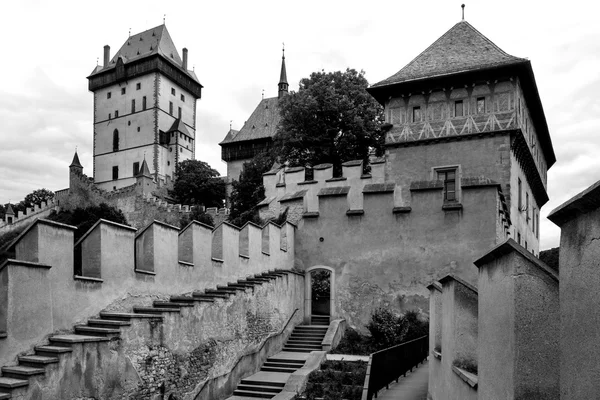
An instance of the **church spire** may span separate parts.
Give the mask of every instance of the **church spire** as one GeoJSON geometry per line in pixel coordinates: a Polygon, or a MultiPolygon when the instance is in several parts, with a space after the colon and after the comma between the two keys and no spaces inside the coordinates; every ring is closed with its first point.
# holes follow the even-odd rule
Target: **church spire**
{"type": "Polygon", "coordinates": [[[282,63],[281,67],[280,80],[278,86],[279,89],[278,94],[278,98],[281,98],[288,93],[288,86],[286,69],[285,62],[285,48],[283,48],[282,53],[282,63]]]}

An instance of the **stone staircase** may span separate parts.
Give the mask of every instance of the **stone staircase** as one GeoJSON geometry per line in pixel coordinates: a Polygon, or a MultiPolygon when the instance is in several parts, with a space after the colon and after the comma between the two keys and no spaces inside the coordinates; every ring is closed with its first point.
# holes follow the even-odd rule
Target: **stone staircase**
{"type": "Polygon", "coordinates": [[[328,326],[330,322],[330,317],[325,315],[321,316],[322,315],[312,315],[311,318],[311,325],[324,325],[328,326]]]}
{"type": "MultiPolygon", "coordinates": [[[[117,312],[100,312],[99,318],[88,319],[87,325],[78,325],[74,327],[74,334],[63,334],[50,336],[48,345],[37,346],[33,355],[18,356],[18,365],[1,367],[0,386],[0,400],[15,398],[25,398],[30,380],[44,375],[48,366],[59,363],[61,357],[68,357],[72,350],[71,345],[108,341],[113,337],[120,336],[121,329],[130,326],[132,319],[142,319],[162,321],[164,313],[179,313],[182,307],[193,307],[196,302],[205,302],[212,303],[218,298],[227,299],[238,292],[269,282],[290,273],[289,271],[277,270],[260,274],[223,285],[219,285],[214,289],[207,289],[203,291],[197,291],[188,296],[171,296],[169,301],[154,301],[152,307],[133,306],[133,313],[117,312]]],[[[274,364],[282,364],[275,361],[274,364]]]]}
{"type": "Polygon", "coordinates": [[[310,352],[322,349],[322,342],[329,326],[317,325],[300,325],[295,328],[284,346],[283,351],[267,359],[258,373],[241,380],[234,393],[234,395],[227,400],[240,400],[252,398],[260,398],[269,399],[275,397],[278,393],[282,391],[290,375],[304,365],[310,352]]]}

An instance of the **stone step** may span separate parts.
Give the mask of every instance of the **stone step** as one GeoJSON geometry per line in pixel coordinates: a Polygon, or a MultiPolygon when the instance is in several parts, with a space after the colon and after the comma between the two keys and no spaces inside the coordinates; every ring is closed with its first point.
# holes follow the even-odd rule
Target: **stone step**
{"type": "Polygon", "coordinates": [[[295,372],[298,368],[293,368],[275,367],[263,366],[260,370],[260,371],[269,372],[291,373],[295,372]]]}
{"type": "Polygon", "coordinates": [[[230,285],[225,286],[221,285],[217,285],[217,290],[233,290],[234,292],[237,291],[245,291],[246,288],[245,287],[237,286],[228,286],[230,285]]]}
{"type": "Polygon", "coordinates": [[[39,346],[35,347],[36,355],[43,356],[52,357],[56,357],[59,355],[72,352],[72,348],[68,347],[58,346],[46,345],[48,346],[39,346]]]}
{"type": "Polygon", "coordinates": [[[11,398],[11,394],[7,393],[1,393],[0,391],[0,400],[6,400],[11,398]]]}
{"type": "Polygon", "coordinates": [[[186,303],[192,303],[198,300],[191,296],[171,296],[170,298],[171,302],[186,303]]]}
{"type": "Polygon", "coordinates": [[[166,308],[150,307],[134,306],[133,309],[134,313],[151,314],[159,314],[164,312],[167,313],[180,313],[181,310],[178,308],[166,308]]]}
{"type": "Polygon", "coordinates": [[[287,339],[290,340],[307,340],[322,341],[324,337],[324,335],[303,335],[293,334],[287,339]]]}
{"type": "Polygon", "coordinates": [[[304,360],[300,360],[281,358],[269,358],[268,357],[267,362],[275,362],[295,364],[301,366],[303,366],[304,365],[306,361],[304,360]]]}
{"type": "Polygon", "coordinates": [[[282,388],[280,387],[267,386],[261,385],[257,385],[239,384],[237,388],[235,389],[240,390],[246,390],[251,391],[266,392],[277,393],[281,392],[282,388]]]}
{"type": "Polygon", "coordinates": [[[88,321],[88,325],[90,326],[107,327],[111,327],[115,328],[125,326],[130,326],[131,324],[132,323],[128,320],[118,320],[98,319],[89,319],[88,321]]]}
{"type": "Polygon", "coordinates": [[[261,381],[245,379],[242,379],[240,383],[242,384],[255,385],[270,386],[283,388],[285,386],[285,382],[281,382],[261,381]]]}
{"type": "Polygon", "coordinates": [[[235,295],[237,291],[238,290],[233,289],[205,289],[205,294],[220,294],[235,295]]]}
{"type": "Polygon", "coordinates": [[[29,355],[25,356],[18,356],[19,364],[20,365],[36,367],[40,368],[46,365],[54,363],[58,363],[59,361],[58,357],[53,357],[37,355],[29,355]]]}
{"type": "Polygon", "coordinates": [[[0,339],[3,339],[7,337],[7,332],[3,331],[0,331],[0,339]]]}
{"type": "Polygon", "coordinates": [[[94,336],[83,335],[71,334],[67,334],[63,335],[58,335],[50,337],[49,341],[58,345],[59,346],[70,346],[71,344],[82,343],[88,343],[109,341],[110,339],[106,337],[94,336]]]}
{"type": "Polygon", "coordinates": [[[121,320],[128,320],[134,318],[155,318],[162,319],[163,317],[162,315],[150,314],[135,313],[113,312],[100,312],[100,319],[121,320]]]}
{"type": "Polygon", "coordinates": [[[214,299],[215,298],[219,298],[228,299],[230,295],[223,293],[209,293],[201,292],[197,291],[199,292],[193,292],[193,296],[196,298],[210,298],[214,299]]]}
{"type": "Polygon", "coordinates": [[[40,368],[27,366],[17,365],[19,366],[2,367],[1,369],[3,378],[4,377],[16,379],[26,379],[31,376],[43,374],[45,373],[45,368],[40,368]]]}
{"type": "Polygon", "coordinates": [[[159,308],[174,308],[189,307],[193,307],[194,305],[193,303],[185,302],[160,301],[154,301],[152,306],[159,308]]]}
{"type": "Polygon", "coordinates": [[[100,335],[104,336],[111,335],[120,335],[120,328],[106,328],[90,326],[83,325],[79,325],[74,327],[74,331],[78,334],[87,335],[100,335]]]}
{"type": "Polygon", "coordinates": [[[253,288],[254,286],[253,284],[249,283],[232,282],[228,282],[228,286],[233,287],[238,287],[236,286],[247,288],[253,288]]]}
{"type": "Polygon", "coordinates": [[[288,348],[284,346],[284,347],[282,350],[282,351],[287,352],[294,352],[309,353],[313,351],[315,351],[315,349],[311,349],[295,348],[288,348]]]}
{"type": "Polygon", "coordinates": [[[284,368],[297,369],[300,367],[296,364],[288,363],[274,362],[270,362],[268,361],[263,364],[263,367],[270,367],[277,368],[279,367],[284,368]]]}
{"type": "Polygon", "coordinates": [[[272,398],[277,394],[265,392],[258,392],[243,390],[235,390],[233,394],[237,396],[242,396],[260,398],[272,398]]]}
{"type": "Polygon", "coordinates": [[[288,340],[285,345],[292,346],[316,346],[320,347],[322,345],[322,341],[316,340],[318,341],[311,341],[293,340],[288,340]]]}
{"type": "Polygon", "coordinates": [[[0,389],[6,389],[10,390],[21,387],[28,386],[29,383],[28,380],[11,378],[7,377],[0,377],[0,389]]]}

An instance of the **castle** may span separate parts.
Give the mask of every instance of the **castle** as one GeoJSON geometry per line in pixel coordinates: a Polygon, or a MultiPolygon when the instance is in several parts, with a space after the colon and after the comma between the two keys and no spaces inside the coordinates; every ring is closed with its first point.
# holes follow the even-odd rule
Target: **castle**
{"type": "MultiPolygon", "coordinates": [[[[164,204],[151,194],[172,176],[176,163],[193,155],[195,104],[202,87],[186,65],[186,50],[180,61],[164,25],[130,37],[112,61],[106,51],[104,67],[98,67],[89,78],[94,97],[94,178],[86,177],[76,154],[70,167],[70,189],[57,195],[60,204],[111,197],[118,208],[142,209],[138,230],[101,220],[74,244],[73,228],[41,219],[32,224],[11,245],[17,257],[0,266],[0,362],[6,366],[0,379],[0,398],[7,392],[26,398],[86,397],[147,399],[172,393],[189,398],[226,398],[238,382],[283,344],[296,324],[319,321],[311,288],[311,273],[322,270],[330,271],[331,289],[326,319],[330,324],[322,346],[325,351],[338,341],[345,323],[361,329],[377,306],[402,312],[414,308],[431,315],[430,336],[431,360],[430,393],[434,398],[503,398],[502,389],[518,387],[507,399],[533,393],[557,398],[556,369],[544,379],[543,368],[556,367],[559,331],[563,353],[574,351],[586,362],[586,380],[593,383],[594,364],[583,353],[598,346],[568,341],[568,322],[558,329],[558,275],[534,257],[539,254],[539,211],[547,201],[547,171],[556,160],[530,61],[508,55],[463,19],[393,76],[371,86],[368,91],[384,108],[388,130],[384,157],[372,161],[370,174],[364,174],[362,160],[343,163],[341,177],[334,177],[332,164],[315,165],[308,180],[303,167],[276,168],[264,174],[265,198],[259,205],[260,217],[267,219],[287,210],[288,220],[281,227],[271,222],[262,227],[249,223],[239,228],[223,222],[212,229],[194,221],[183,229],[155,220],[154,207],[177,214],[187,208],[164,204]],[[470,374],[452,363],[460,357],[479,357],[481,376],[470,374]],[[152,110],[137,111],[136,84],[152,93],[152,110]],[[113,115],[112,96],[122,96],[132,113],[113,115]],[[191,108],[174,115],[175,95],[183,95],[191,108]],[[139,43],[151,44],[137,55],[139,43]],[[140,126],[139,142],[130,142],[140,126]],[[547,385],[548,391],[526,392],[547,385]],[[528,376],[513,380],[516,372],[528,376]]],[[[581,242],[593,237],[598,227],[584,219],[597,213],[598,185],[553,212],[551,219],[563,227],[560,279],[565,272],[565,307],[573,307],[580,320],[598,304],[588,296],[580,306],[578,286],[593,293],[595,242],[584,248],[581,242]],[[586,270],[582,278],[572,272],[579,260],[586,270]]],[[[230,179],[238,177],[243,161],[268,146],[276,129],[278,99],[288,91],[283,57],[278,98],[263,99],[239,133],[231,130],[221,144],[230,179]]],[[[579,398],[578,386],[593,394],[593,386],[574,376],[578,365],[567,356],[567,399],[579,398]]],[[[275,400],[293,399],[304,369],[287,382],[275,400]]],[[[581,338],[592,338],[596,320],[577,330],[581,338]]]]}

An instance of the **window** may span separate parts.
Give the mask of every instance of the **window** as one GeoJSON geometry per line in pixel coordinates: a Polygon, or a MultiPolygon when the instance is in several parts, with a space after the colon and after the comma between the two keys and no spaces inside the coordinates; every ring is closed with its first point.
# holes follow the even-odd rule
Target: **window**
{"type": "Polygon", "coordinates": [[[478,97],[477,100],[477,114],[484,114],[485,112],[485,97],[478,97]]]}
{"type": "Polygon", "coordinates": [[[528,244],[526,240],[524,242],[524,246],[527,251],[528,249],[528,244]]]}
{"type": "Polygon", "coordinates": [[[526,220],[527,226],[529,223],[530,216],[529,207],[529,195],[527,191],[526,194],[526,199],[525,208],[526,216],[526,220]]]}
{"type": "Polygon", "coordinates": [[[173,102],[169,102],[169,114],[172,115],[173,115],[173,102]]]}
{"type": "Polygon", "coordinates": [[[139,162],[134,162],[133,165],[133,175],[134,177],[137,176],[140,171],[139,170],[139,162]]]}
{"type": "Polygon", "coordinates": [[[536,209],[537,208],[533,207],[532,216],[532,230],[535,235],[536,229],[536,209]]]}
{"type": "Polygon", "coordinates": [[[420,122],[421,120],[421,113],[420,106],[415,106],[417,107],[413,107],[413,119],[412,117],[413,122],[420,122]]]}
{"type": "Polygon", "coordinates": [[[438,180],[442,181],[443,185],[444,201],[447,202],[453,202],[457,201],[456,192],[456,169],[452,169],[450,170],[446,170],[438,171],[438,180]]]}
{"type": "Polygon", "coordinates": [[[140,90],[141,88],[141,83],[137,83],[136,86],[136,90],[140,90]]]}
{"type": "Polygon", "coordinates": [[[522,183],[520,178],[518,178],[518,210],[521,211],[522,211],[522,183]]]}
{"type": "Polygon", "coordinates": [[[116,128],[113,132],[113,151],[115,152],[119,150],[119,133],[117,129],[116,128]]]}
{"type": "Polygon", "coordinates": [[[182,117],[182,108],[180,107],[178,107],[178,118],[181,119],[182,117]]]}
{"type": "Polygon", "coordinates": [[[536,234],[536,238],[539,239],[539,212],[538,212],[535,217],[536,219],[536,226],[537,228],[535,234],[536,234]]]}
{"type": "Polygon", "coordinates": [[[180,97],[180,98],[182,102],[185,102],[185,97],[182,93],[180,97]]]}
{"type": "Polygon", "coordinates": [[[119,170],[118,166],[113,166],[112,169],[112,180],[118,180],[119,170]]]}
{"type": "Polygon", "coordinates": [[[115,118],[118,118],[119,117],[119,113],[118,110],[115,110],[115,118]]]}
{"type": "Polygon", "coordinates": [[[136,109],[135,99],[132,99],[131,104],[131,112],[134,113],[135,113],[136,109]]]}
{"type": "Polygon", "coordinates": [[[518,244],[521,245],[521,234],[518,232],[517,234],[518,244]]]}
{"type": "Polygon", "coordinates": [[[171,88],[171,94],[174,95],[176,94],[175,88],[171,88]]]}
{"type": "Polygon", "coordinates": [[[455,101],[455,117],[460,117],[464,116],[463,103],[463,101],[462,100],[459,100],[455,101]]]}
{"type": "Polygon", "coordinates": [[[142,103],[142,109],[145,110],[146,110],[146,96],[143,96],[142,103]]]}
{"type": "Polygon", "coordinates": [[[107,99],[110,99],[111,97],[111,92],[107,92],[107,99]]]}
{"type": "Polygon", "coordinates": [[[122,88],[121,89],[121,94],[124,95],[126,94],[126,88],[124,87],[122,88]]]}
{"type": "Polygon", "coordinates": [[[108,119],[110,120],[112,117],[111,113],[108,114],[108,119]]]}

